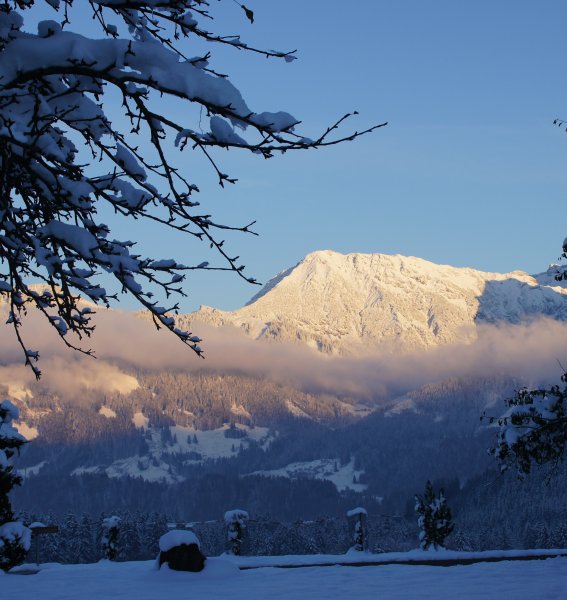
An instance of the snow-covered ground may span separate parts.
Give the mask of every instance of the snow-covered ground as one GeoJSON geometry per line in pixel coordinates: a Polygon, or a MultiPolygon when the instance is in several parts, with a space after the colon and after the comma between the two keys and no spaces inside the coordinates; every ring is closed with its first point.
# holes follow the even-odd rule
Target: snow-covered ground
{"type": "MultiPolygon", "coordinates": [[[[242,448],[246,448],[252,440],[265,447],[274,437],[268,428],[237,424],[231,429],[243,437],[226,437],[231,427],[227,424],[213,430],[201,430],[177,425],[169,427],[170,441],[163,441],[160,429],[149,427],[149,419],[140,412],[134,413],[133,422],[136,427],[143,428],[148,432],[147,440],[149,453],[143,456],[137,455],[114,461],[111,465],[99,465],[75,468],[71,475],[81,475],[89,473],[105,473],[109,478],[140,477],[147,481],[172,483],[184,480],[163,458],[165,455],[195,453],[195,457],[186,459],[187,463],[197,464],[210,459],[235,456],[242,448]]],[[[108,409],[105,413],[98,412],[108,418],[113,418],[108,409]]]]}
{"type": "Polygon", "coordinates": [[[26,423],[22,421],[18,421],[20,422],[14,424],[19,433],[24,436],[25,440],[31,441],[37,438],[39,434],[38,429],[35,427],[30,426],[26,423]]]}
{"type": "MultiPolygon", "coordinates": [[[[42,461],[35,465],[19,469],[18,468],[18,473],[22,476],[24,480],[28,477],[35,476],[40,472],[42,468],[48,464],[48,461],[42,461]]],[[[20,432],[21,434],[21,429],[20,432]]]]}
{"type": "Polygon", "coordinates": [[[265,568],[241,571],[229,560],[211,557],[202,573],[184,573],[165,570],[155,571],[153,561],[121,563],[100,562],[88,565],[42,565],[39,574],[26,576],[0,574],[0,588],[3,598],[37,598],[43,600],[129,600],[185,599],[262,600],[298,600],[302,599],[317,600],[336,598],[364,600],[441,600],[445,599],[474,600],[496,599],[501,600],[558,600],[564,598],[567,587],[567,558],[530,561],[487,563],[448,567],[393,565],[366,567],[312,567],[296,569],[265,568]]]}
{"type": "Polygon", "coordinates": [[[291,463],[279,469],[255,471],[249,475],[258,475],[268,477],[282,477],[292,479],[310,479],[327,480],[333,483],[339,491],[350,489],[357,492],[366,491],[367,485],[358,483],[359,478],[365,472],[362,470],[356,470],[354,466],[354,458],[346,465],[340,465],[339,459],[318,459],[313,461],[291,463]]]}
{"type": "Polygon", "coordinates": [[[252,440],[262,445],[269,442],[270,430],[264,427],[249,427],[245,425],[237,424],[233,428],[239,431],[243,437],[239,438],[226,437],[226,433],[231,427],[226,424],[221,427],[213,430],[198,430],[191,427],[183,427],[178,425],[170,427],[170,433],[177,439],[176,443],[167,447],[167,454],[184,453],[192,450],[199,453],[203,459],[213,459],[233,456],[239,449],[241,444],[246,448],[252,440]],[[190,442],[196,437],[197,443],[190,442]]]}

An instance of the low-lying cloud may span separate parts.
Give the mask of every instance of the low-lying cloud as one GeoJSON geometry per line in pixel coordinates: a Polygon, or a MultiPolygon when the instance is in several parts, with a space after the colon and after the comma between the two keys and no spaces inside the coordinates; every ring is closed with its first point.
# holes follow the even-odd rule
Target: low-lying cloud
{"type": "MultiPolygon", "coordinates": [[[[165,330],[157,331],[151,323],[124,312],[101,310],[96,317],[97,329],[90,341],[99,359],[84,357],[67,349],[39,315],[30,314],[23,332],[32,347],[41,350],[40,366],[44,374],[43,382],[50,388],[62,394],[78,394],[82,388],[90,388],[127,394],[137,386],[137,380],[126,372],[132,369],[230,372],[265,378],[311,392],[325,392],[367,400],[395,397],[425,384],[438,382],[455,377],[475,376],[490,377],[501,376],[518,378],[528,385],[558,381],[563,371],[559,363],[567,364],[567,324],[544,317],[524,324],[478,325],[476,342],[441,346],[434,349],[401,355],[379,350],[363,356],[351,357],[326,356],[300,345],[252,340],[234,327],[216,328],[199,323],[195,323],[195,333],[202,337],[207,359],[203,361],[165,330]]],[[[22,366],[21,351],[7,326],[0,340],[0,383],[26,385],[34,379],[32,373],[22,366]]]]}
{"type": "MultiPolygon", "coordinates": [[[[126,395],[139,387],[137,379],[133,376],[124,372],[117,366],[104,361],[89,360],[85,358],[56,356],[50,356],[41,361],[41,367],[43,371],[42,381],[48,389],[57,394],[69,398],[78,397],[86,390],[95,390],[105,393],[120,393],[126,395]]],[[[35,377],[31,370],[21,364],[11,364],[4,366],[0,366],[0,384],[8,388],[8,394],[23,401],[30,394],[29,387],[35,381],[35,377]]]]}

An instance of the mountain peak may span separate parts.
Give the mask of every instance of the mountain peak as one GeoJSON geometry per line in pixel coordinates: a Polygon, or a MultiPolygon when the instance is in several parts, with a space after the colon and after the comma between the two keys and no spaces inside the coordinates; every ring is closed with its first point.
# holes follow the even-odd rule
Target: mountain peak
{"type": "Polygon", "coordinates": [[[190,317],[216,325],[231,324],[241,328],[252,337],[305,344],[327,353],[349,354],[381,347],[397,352],[426,348],[441,344],[474,339],[477,323],[482,322],[518,322],[541,314],[567,321],[567,291],[519,271],[502,274],[436,264],[420,258],[397,255],[353,253],[343,254],[330,250],[311,252],[296,265],[281,272],[273,278],[241,309],[234,311],[198,311],[190,317]]]}

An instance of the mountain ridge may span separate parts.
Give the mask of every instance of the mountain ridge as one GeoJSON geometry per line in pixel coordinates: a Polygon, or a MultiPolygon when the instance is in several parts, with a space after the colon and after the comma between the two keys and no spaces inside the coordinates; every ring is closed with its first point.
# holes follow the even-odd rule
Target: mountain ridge
{"type": "Polygon", "coordinates": [[[283,270],[274,277],[242,308],[228,312],[206,306],[179,318],[180,325],[202,321],[213,326],[234,325],[251,337],[304,344],[328,354],[353,354],[378,347],[396,352],[430,348],[442,344],[475,340],[477,324],[502,322],[517,323],[534,317],[547,316],[563,321],[567,320],[567,291],[553,279],[550,271],[534,276],[519,270],[504,274],[480,271],[472,268],[436,264],[420,258],[397,255],[352,253],[344,255],[330,250],[312,252],[293,267],[283,270]]]}

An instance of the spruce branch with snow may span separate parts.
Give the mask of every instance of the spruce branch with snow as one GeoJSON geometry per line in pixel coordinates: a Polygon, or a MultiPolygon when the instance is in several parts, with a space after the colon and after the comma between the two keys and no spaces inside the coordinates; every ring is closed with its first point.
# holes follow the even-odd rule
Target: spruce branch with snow
{"type": "MultiPolygon", "coordinates": [[[[217,162],[213,152],[217,148],[246,151],[268,159],[277,153],[318,148],[354,139],[386,124],[337,137],[337,130],[349,113],[312,140],[295,131],[299,121],[286,112],[254,112],[227,76],[211,67],[211,51],[192,58],[191,43],[219,45],[290,62],[295,53],[265,50],[248,45],[238,36],[225,36],[212,31],[202,23],[214,25],[214,10],[227,10],[235,4],[212,5],[206,0],[165,0],[140,2],[93,0],[88,3],[102,39],[90,38],[74,31],[73,0],[0,0],[0,294],[8,300],[8,324],[13,328],[27,363],[39,379],[38,354],[23,338],[21,324],[30,305],[40,311],[67,345],[90,355],[92,351],[82,346],[93,331],[92,309],[79,302],[79,297],[106,306],[118,296],[104,284],[100,274],[109,274],[119,291],[130,294],[151,314],[157,328],[165,327],[201,357],[200,337],[177,327],[174,316],[179,305],[170,297],[185,294],[182,283],[191,270],[228,270],[255,284],[238,259],[225,248],[221,233],[227,230],[252,233],[253,223],[237,225],[220,222],[198,206],[196,177],[179,167],[180,153],[192,150],[200,153],[213,170],[221,186],[237,182],[217,162]],[[183,264],[174,259],[156,259],[137,253],[134,241],[116,239],[100,214],[109,210],[128,219],[133,227],[135,220],[148,221],[206,243],[221,261],[216,266],[197,258],[193,264],[183,264]],[[172,116],[166,109],[165,99],[184,104],[188,112],[208,116],[209,131],[202,131],[198,123],[172,116]],[[50,6],[56,19],[41,21],[35,34],[24,27],[39,6],[50,6]],[[110,120],[109,107],[118,102],[122,105],[122,117],[110,120]],[[153,298],[155,290],[166,299],[163,306],[153,298]],[[39,292],[30,282],[44,283],[39,292]]],[[[245,5],[237,3],[251,22],[255,16],[245,5]]]]}
{"type": "MultiPolygon", "coordinates": [[[[554,470],[564,457],[567,441],[567,385],[555,385],[548,388],[522,389],[516,392],[512,398],[506,400],[507,410],[501,417],[485,416],[481,418],[499,426],[496,444],[489,451],[499,462],[502,471],[514,465],[521,476],[530,473],[533,464],[539,465],[550,464],[554,470]]],[[[567,372],[561,378],[563,384],[567,384],[567,372]]]]}
{"type": "Polygon", "coordinates": [[[0,569],[7,570],[23,562],[31,542],[31,531],[20,522],[14,520],[14,515],[9,498],[9,494],[14,487],[21,484],[22,479],[15,470],[15,462],[20,453],[22,447],[26,442],[25,438],[14,428],[12,421],[18,419],[18,409],[8,400],[4,400],[0,405],[0,569]]]}
{"type": "Polygon", "coordinates": [[[420,548],[427,551],[431,546],[436,550],[444,548],[445,539],[453,531],[454,527],[451,510],[447,505],[443,489],[440,489],[438,496],[435,494],[431,482],[427,480],[425,491],[423,495],[415,495],[415,511],[418,517],[420,548]]]}

